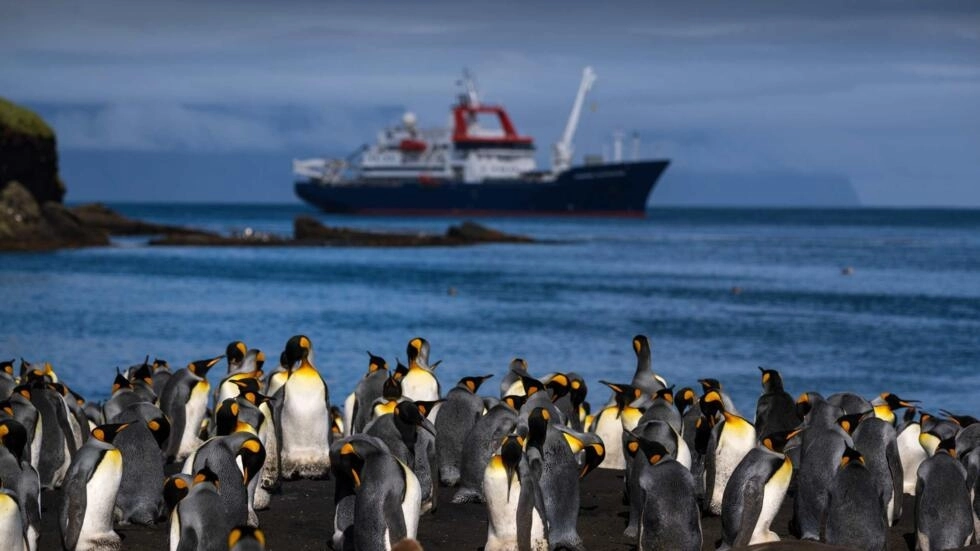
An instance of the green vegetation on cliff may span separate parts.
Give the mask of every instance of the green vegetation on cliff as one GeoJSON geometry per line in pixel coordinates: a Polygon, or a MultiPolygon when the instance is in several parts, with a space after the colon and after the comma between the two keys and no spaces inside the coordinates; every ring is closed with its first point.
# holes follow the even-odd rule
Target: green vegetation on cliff
{"type": "Polygon", "coordinates": [[[16,133],[48,139],[54,138],[54,133],[51,127],[38,115],[32,111],[17,105],[0,97],[0,131],[12,131],[16,133]]]}

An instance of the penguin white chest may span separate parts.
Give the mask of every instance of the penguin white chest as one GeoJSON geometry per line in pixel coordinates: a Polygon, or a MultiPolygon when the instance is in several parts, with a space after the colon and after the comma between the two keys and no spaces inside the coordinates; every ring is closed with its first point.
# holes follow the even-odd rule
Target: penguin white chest
{"type": "Polygon", "coordinates": [[[782,464],[764,485],[763,494],[763,504],[755,525],[749,545],[780,541],[779,536],[770,529],[771,524],[783,502],[791,480],[793,471],[792,463],[786,459],[782,464]]]}
{"type": "Polygon", "coordinates": [[[410,467],[399,461],[400,466],[403,469],[406,486],[402,504],[402,509],[406,530],[406,537],[414,539],[417,537],[417,530],[420,514],[422,495],[422,491],[417,477],[410,467]]]}
{"type": "Polygon", "coordinates": [[[184,407],[185,423],[181,437],[180,444],[177,454],[178,459],[186,458],[191,453],[200,445],[201,441],[198,434],[202,422],[206,414],[210,385],[205,381],[200,381],[193,388],[184,407]]]}
{"type": "Polygon", "coordinates": [[[505,470],[499,456],[494,456],[486,469],[483,484],[483,490],[488,512],[488,534],[485,551],[516,551],[518,547],[517,534],[517,513],[521,486],[516,473],[508,484],[505,470]]]}
{"type": "Polygon", "coordinates": [[[318,373],[312,370],[300,369],[293,373],[284,385],[284,399],[281,422],[282,430],[282,465],[283,475],[289,477],[296,473],[304,478],[323,476],[330,467],[329,452],[330,417],[326,403],[327,389],[318,373]]]}
{"type": "Polygon", "coordinates": [[[913,423],[906,427],[897,437],[897,446],[900,459],[903,469],[903,492],[914,496],[916,484],[918,468],[927,457],[926,452],[918,441],[921,433],[921,426],[917,423],[913,423]]]}
{"type": "Polygon", "coordinates": [[[120,540],[113,530],[113,514],[115,502],[122,475],[122,456],[118,449],[112,449],[106,451],[86,485],[86,505],[84,517],[79,535],[77,549],[110,549],[109,542],[120,540]]]}
{"type": "Polygon", "coordinates": [[[623,425],[622,420],[616,416],[617,409],[614,405],[603,409],[600,413],[596,423],[595,433],[600,437],[605,446],[605,457],[598,467],[605,469],[625,469],[625,459],[622,447],[623,425]]]}
{"type": "Polygon", "coordinates": [[[725,487],[735,469],[748,452],[755,446],[756,437],[754,427],[747,423],[730,423],[726,422],[719,435],[714,460],[714,485],[711,491],[710,509],[713,514],[720,515],[725,487]]]}
{"type": "Polygon", "coordinates": [[[4,542],[4,549],[9,549],[12,551],[27,551],[24,536],[21,512],[16,501],[10,496],[0,492],[0,541],[4,542]]]}
{"type": "Polygon", "coordinates": [[[403,397],[416,401],[434,401],[439,399],[439,394],[438,383],[434,375],[430,372],[422,368],[412,367],[405,376],[402,382],[402,393],[403,397]]]}

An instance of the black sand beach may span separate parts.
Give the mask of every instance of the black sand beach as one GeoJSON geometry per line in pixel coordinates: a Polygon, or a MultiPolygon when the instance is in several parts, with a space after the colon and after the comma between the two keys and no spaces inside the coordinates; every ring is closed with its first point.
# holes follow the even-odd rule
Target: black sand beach
{"type": "MultiPolygon", "coordinates": [[[[333,529],[333,481],[296,481],[284,483],[282,493],[274,496],[269,510],[259,512],[261,527],[266,532],[268,549],[279,551],[322,551],[328,548],[333,529]]],[[[589,550],[628,550],[635,547],[633,543],[622,536],[629,510],[621,501],[622,472],[596,469],[582,483],[579,532],[589,550]]],[[[438,511],[420,518],[418,538],[427,551],[477,550],[482,548],[486,540],[487,522],[485,504],[454,504],[450,501],[455,489],[441,487],[438,511]]],[[[152,527],[134,526],[118,526],[117,531],[123,538],[123,550],[168,550],[168,524],[160,523],[152,527]]],[[[39,549],[54,550],[60,548],[57,520],[61,499],[61,491],[48,491],[42,497],[44,511],[39,549]]],[[[913,550],[913,499],[906,495],[901,522],[890,529],[888,547],[892,551],[913,550]]],[[[705,551],[715,549],[715,542],[720,539],[720,518],[707,517],[702,520],[705,551]]],[[[752,548],[772,550],[810,549],[817,550],[832,550],[841,548],[786,539],[783,543],[758,546],[752,548]]],[[[782,537],[789,538],[787,526],[791,515],[791,501],[788,497],[772,528],[782,537]]],[[[980,546],[968,548],[978,550],[980,546]]]]}

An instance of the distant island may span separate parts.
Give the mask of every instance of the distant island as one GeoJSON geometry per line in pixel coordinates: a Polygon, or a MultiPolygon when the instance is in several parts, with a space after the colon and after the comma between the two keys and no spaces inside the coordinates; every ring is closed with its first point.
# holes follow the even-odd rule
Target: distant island
{"type": "Polygon", "coordinates": [[[55,133],[43,119],[32,111],[0,98],[0,232],[0,251],[37,251],[110,245],[110,236],[154,236],[148,244],[160,246],[343,246],[380,247],[455,246],[488,243],[530,243],[534,240],[525,236],[506,234],[469,221],[452,226],[443,234],[378,232],[327,226],[309,215],[295,218],[293,236],[283,236],[253,232],[229,235],[179,226],[156,224],[128,218],[101,204],[92,204],[68,207],[62,203],[66,188],[59,175],[55,133]]]}

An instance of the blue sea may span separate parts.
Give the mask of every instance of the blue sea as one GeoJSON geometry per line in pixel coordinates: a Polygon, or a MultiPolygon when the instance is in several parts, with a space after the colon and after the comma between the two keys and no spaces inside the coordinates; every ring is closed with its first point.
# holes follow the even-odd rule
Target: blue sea
{"type": "MultiPolygon", "coordinates": [[[[761,387],[758,365],[781,370],[789,393],[854,391],[870,397],[887,390],[922,402],[925,409],[980,414],[980,210],[868,210],[653,209],[645,219],[499,218],[479,221],[503,231],[525,234],[545,241],[537,244],[434,248],[165,248],[147,246],[144,238],[118,239],[112,247],[37,254],[0,254],[0,357],[51,362],[66,383],[92,400],[108,395],[115,369],[159,356],[175,367],[223,353],[227,342],[238,339],[276,359],[288,337],[301,332],[313,339],[317,364],[338,403],[367,368],[367,351],[404,361],[406,343],[416,335],[428,338],[444,390],[466,375],[495,373],[484,390],[492,394],[512,357],[527,358],[532,373],[573,370],[586,376],[593,405],[606,401],[610,392],[597,381],[629,382],[635,365],[630,338],[639,332],[651,337],[655,370],[677,387],[696,386],[698,377],[717,377],[750,419],[761,387]]],[[[289,234],[294,215],[316,213],[302,205],[112,205],[124,214],[148,220],[226,231],[252,230],[289,234]]],[[[388,218],[318,215],[326,224],[419,232],[443,232],[454,218],[388,218]]],[[[210,377],[218,381],[223,364],[210,377]]]]}

